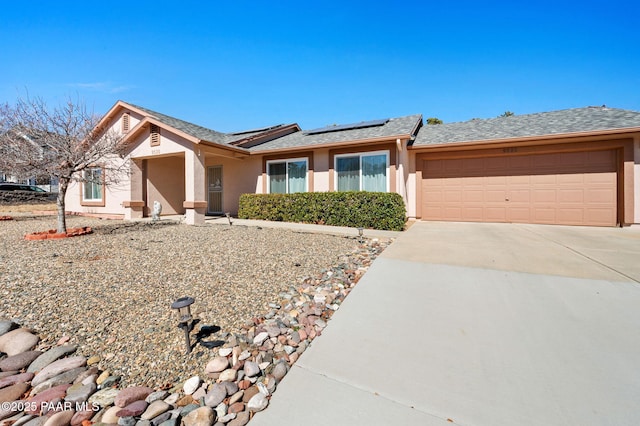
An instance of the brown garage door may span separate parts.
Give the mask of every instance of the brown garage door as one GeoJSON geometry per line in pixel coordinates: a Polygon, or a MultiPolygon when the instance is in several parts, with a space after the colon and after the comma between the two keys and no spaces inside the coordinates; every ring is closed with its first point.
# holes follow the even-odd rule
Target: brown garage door
{"type": "Polygon", "coordinates": [[[617,200],[616,151],[583,152],[458,159],[423,160],[422,201],[422,220],[493,222],[509,222],[577,225],[615,226],[617,222],[616,206],[617,200]]]}

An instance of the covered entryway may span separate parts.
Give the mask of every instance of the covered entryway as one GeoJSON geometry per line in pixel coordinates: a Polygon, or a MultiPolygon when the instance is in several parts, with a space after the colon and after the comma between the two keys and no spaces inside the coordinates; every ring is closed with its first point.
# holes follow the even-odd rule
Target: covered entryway
{"type": "Polygon", "coordinates": [[[617,187],[617,150],[582,152],[563,152],[547,154],[513,155],[469,158],[427,159],[422,160],[421,206],[422,220],[430,220],[481,222],[503,222],[603,226],[614,226],[618,223],[617,206],[618,202],[617,187]]]}

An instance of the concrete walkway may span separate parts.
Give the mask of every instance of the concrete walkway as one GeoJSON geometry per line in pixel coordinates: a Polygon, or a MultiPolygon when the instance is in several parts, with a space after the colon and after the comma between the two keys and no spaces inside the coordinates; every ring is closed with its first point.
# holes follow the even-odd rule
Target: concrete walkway
{"type": "Polygon", "coordinates": [[[278,387],[266,411],[256,414],[250,425],[257,426],[291,424],[322,425],[636,425],[640,416],[640,284],[640,229],[592,228],[501,224],[417,223],[401,236],[375,262],[330,321],[322,336],[315,340],[278,387]]]}

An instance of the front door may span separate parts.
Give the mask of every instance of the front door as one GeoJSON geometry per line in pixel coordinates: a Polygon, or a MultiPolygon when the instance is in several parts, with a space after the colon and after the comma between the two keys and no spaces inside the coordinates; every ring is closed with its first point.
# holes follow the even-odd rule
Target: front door
{"type": "Polygon", "coordinates": [[[223,197],[222,168],[222,166],[215,166],[211,167],[208,167],[208,214],[223,214],[223,207],[222,203],[223,197]]]}

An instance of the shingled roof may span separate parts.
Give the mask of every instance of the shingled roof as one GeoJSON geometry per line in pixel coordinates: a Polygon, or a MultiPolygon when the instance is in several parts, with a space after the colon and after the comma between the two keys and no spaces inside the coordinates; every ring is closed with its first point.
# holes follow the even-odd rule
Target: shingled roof
{"type": "Polygon", "coordinates": [[[375,120],[385,124],[334,131],[328,126],[325,131],[320,131],[316,133],[309,133],[305,131],[299,131],[270,141],[251,148],[252,152],[302,147],[312,147],[321,145],[345,142],[356,142],[360,140],[365,140],[400,137],[413,137],[422,124],[422,115],[418,114],[386,120],[375,120]]]}
{"type": "Polygon", "coordinates": [[[519,115],[489,119],[479,119],[463,122],[424,126],[419,132],[413,144],[416,147],[453,143],[498,140],[516,138],[567,134],[630,128],[636,128],[640,130],[640,112],[604,107],[586,107],[531,114],[519,115]]]}

